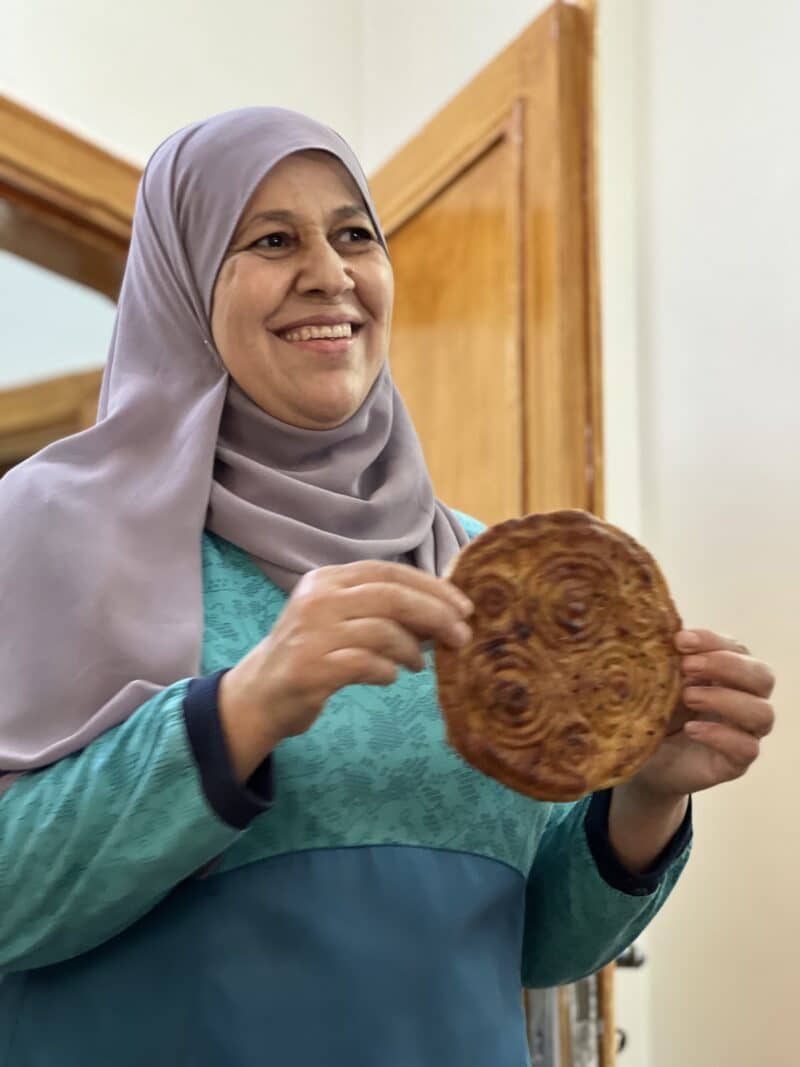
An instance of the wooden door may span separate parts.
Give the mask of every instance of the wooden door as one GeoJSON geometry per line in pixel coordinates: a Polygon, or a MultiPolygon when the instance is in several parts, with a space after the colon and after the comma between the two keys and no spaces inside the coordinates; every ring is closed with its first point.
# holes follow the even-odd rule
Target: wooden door
{"type": "Polygon", "coordinates": [[[393,376],[418,428],[437,491],[451,503],[491,523],[524,510],[522,427],[522,329],[518,269],[521,246],[519,204],[515,179],[519,172],[519,110],[514,110],[494,141],[389,236],[397,289],[391,356],[393,376]]]}
{"type": "Polygon", "coordinates": [[[592,164],[592,11],[574,4],[558,3],[549,9],[483,71],[371,179],[378,210],[388,236],[397,289],[391,360],[394,378],[406,400],[422,440],[437,493],[448,502],[490,523],[521,513],[570,506],[602,510],[598,307],[592,164]]]}

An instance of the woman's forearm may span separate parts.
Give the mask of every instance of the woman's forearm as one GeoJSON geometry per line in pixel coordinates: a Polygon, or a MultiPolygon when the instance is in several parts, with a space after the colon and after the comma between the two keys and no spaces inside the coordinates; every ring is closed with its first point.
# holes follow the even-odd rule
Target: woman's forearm
{"type": "Polygon", "coordinates": [[[626,783],[613,789],[609,815],[609,840],[621,862],[631,873],[639,873],[647,869],[664,849],[682,824],[686,814],[689,796],[674,797],[662,797],[643,790],[634,783],[626,783]]]}
{"type": "Polygon", "coordinates": [[[180,883],[226,849],[242,831],[225,823],[212,811],[205,796],[187,738],[183,710],[186,682],[178,682],[159,692],[129,718],[92,741],[82,751],[16,781],[0,802],[0,973],[54,964],[92,949],[138,920],[180,883]]]}

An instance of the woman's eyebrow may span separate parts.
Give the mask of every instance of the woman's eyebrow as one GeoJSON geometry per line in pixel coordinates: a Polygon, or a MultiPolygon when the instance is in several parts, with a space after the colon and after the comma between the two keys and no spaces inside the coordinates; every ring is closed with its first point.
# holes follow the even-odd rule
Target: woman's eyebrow
{"type": "Polygon", "coordinates": [[[295,221],[295,215],[291,211],[275,209],[266,211],[259,212],[241,221],[232,240],[235,242],[242,239],[243,235],[255,225],[259,223],[268,222],[278,222],[292,225],[295,221]]]}
{"type": "MultiPolygon", "coordinates": [[[[274,209],[256,213],[246,220],[239,233],[244,232],[256,223],[271,222],[278,222],[292,224],[297,224],[298,218],[292,211],[280,209],[274,209]]],[[[359,215],[369,218],[368,213],[363,205],[354,203],[341,206],[332,211],[328,220],[333,223],[355,215],[359,215]]]]}
{"type": "Polygon", "coordinates": [[[352,203],[354,204],[344,205],[334,210],[331,214],[331,221],[335,222],[354,215],[360,215],[369,218],[369,214],[363,204],[352,203]]]}

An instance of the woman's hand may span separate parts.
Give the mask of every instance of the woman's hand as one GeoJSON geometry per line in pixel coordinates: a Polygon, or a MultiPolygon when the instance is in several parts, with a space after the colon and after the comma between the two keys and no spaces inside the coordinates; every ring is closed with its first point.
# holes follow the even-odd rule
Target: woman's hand
{"type": "Polygon", "coordinates": [[[681,653],[684,687],[681,700],[674,714],[666,737],[654,755],[631,780],[630,784],[651,794],[666,797],[682,797],[742,776],[759,755],[760,740],[770,732],[774,723],[774,712],[770,700],[776,682],[771,669],[764,663],[752,657],[747,649],[736,641],[707,630],[681,631],[676,637],[676,646],[681,653]]]}
{"type": "Polygon", "coordinates": [[[361,561],[349,564],[319,568],[306,574],[298,583],[270,634],[221,679],[219,705],[224,730],[240,780],[244,780],[280,740],[307,731],[318,717],[330,695],[350,684],[389,685],[396,679],[399,665],[418,672],[425,665],[419,642],[432,639],[457,649],[472,637],[466,620],[474,605],[452,584],[407,565],[378,561],[361,561]]]}
{"type": "Polygon", "coordinates": [[[609,816],[609,839],[625,867],[635,872],[647,869],[677,831],[686,813],[688,795],[743,775],[758,755],[760,739],[771,731],[775,715],[769,702],[774,686],[774,675],[767,665],[753,658],[740,643],[706,630],[692,630],[676,634],[676,646],[682,654],[683,692],[663,742],[647,763],[630,780],[614,788],[609,816]]]}

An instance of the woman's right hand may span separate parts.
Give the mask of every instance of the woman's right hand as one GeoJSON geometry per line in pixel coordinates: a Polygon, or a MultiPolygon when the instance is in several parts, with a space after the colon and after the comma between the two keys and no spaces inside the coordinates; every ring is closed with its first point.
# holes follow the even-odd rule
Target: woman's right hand
{"type": "Polygon", "coordinates": [[[322,567],[307,573],[298,583],[270,634],[221,679],[219,694],[220,715],[235,767],[242,782],[283,738],[304,733],[316,721],[330,695],[350,684],[389,685],[396,679],[399,665],[416,672],[425,666],[419,642],[434,639],[456,649],[471,639],[470,630],[465,621],[474,608],[468,598],[449,582],[404,564],[376,561],[361,561],[348,564],[322,567]]]}

